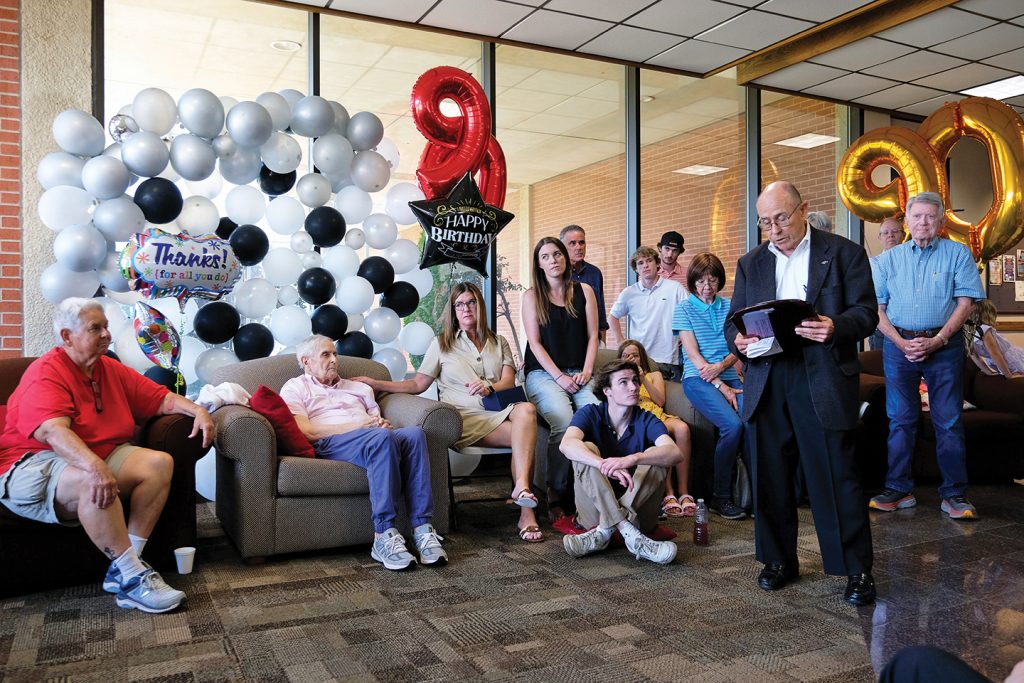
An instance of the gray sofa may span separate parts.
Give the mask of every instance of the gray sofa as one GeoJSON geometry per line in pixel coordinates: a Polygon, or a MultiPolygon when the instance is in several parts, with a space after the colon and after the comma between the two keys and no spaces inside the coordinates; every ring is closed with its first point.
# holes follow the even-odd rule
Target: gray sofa
{"type": "MultiPolygon", "coordinates": [[[[279,554],[372,543],[373,535],[366,471],[349,463],[278,455],[274,430],[265,418],[245,406],[225,406],[212,414],[216,424],[217,479],[216,516],[244,559],[251,562],[279,554]]],[[[460,436],[463,424],[456,410],[445,404],[412,395],[387,395],[379,399],[382,413],[395,427],[420,426],[426,431],[431,467],[431,485],[434,495],[433,524],[441,534],[449,531],[448,450],[460,436]]],[[[252,393],[262,384],[277,392],[287,380],[302,373],[295,356],[291,354],[227,365],[216,372],[213,383],[234,382],[252,393]]],[[[387,369],[373,361],[343,356],[339,358],[339,374],[344,378],[361,375],[387,380],[387,369]]],[[[400,509],[400,528],[408,532],[408,518],[400,509]]]]}

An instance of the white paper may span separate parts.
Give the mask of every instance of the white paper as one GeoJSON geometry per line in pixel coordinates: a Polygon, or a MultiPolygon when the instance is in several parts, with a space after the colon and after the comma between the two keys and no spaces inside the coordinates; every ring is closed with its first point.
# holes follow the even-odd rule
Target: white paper
{"type": "Polygon", "coordinates": [[[754,358],[781,353],[782,349],[774,337],[765,337],[757,340],[747,346],[745,354],[748,358],[754,358]]]}

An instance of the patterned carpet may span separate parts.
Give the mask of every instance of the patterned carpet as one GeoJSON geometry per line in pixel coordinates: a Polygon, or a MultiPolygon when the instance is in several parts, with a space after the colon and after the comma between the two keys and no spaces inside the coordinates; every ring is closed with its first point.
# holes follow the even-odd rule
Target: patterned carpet
{"type": "Polygon", "coordinates": [[[196,573],[166,578],[189,594],[185,609],[159,616],[118,609],[99,583],[0,601],[0,676],[6,681],[455,681],[867,681],[899,645],[926,641],[947,608],[957,606],[992,624],[986,629],[954,630],[963,636],[943,644],[1000,679],[1024,652],[1024,539],[1020,487],[980,489],[975,498],[987,518],[967,529],[940,517],[926,491],[920,493],[921,507],[899,513],[907,524],[893,526],[894,515],[875,520],[881,599],[878,606],[857,610],[840,601],[843,579],[823,577],[808,510],[800,510],[802,581],[773,595],[756,588],[751,522],[711,521],[712,546],[693,546],[691,520],[671,520],[668,525],[679,533],[680,557],[667,568],[637,561],[621,548],[576,561],[566,555],[555,532],[542,544],[523,544],[514,534],[514,514],[498,502],[462,504],[462,531],[448,535],[445,545],[453,561],[446,567],[393,573],[370,560],[367,548],[290,557],[251,567],[241,562],[212,515],[212,505],[202,505],[196,573]],[[930,584],[916,576],[920,562],[895,560],[933,553],[944,543],[966,550],[930,584]],[[950,567],[962,567],[962,585],[950,587],[950,567]],[[998,564],[998,583],[982,580],[992,566],[998,564]],[[922,554],[905,551],[920,543],[922,554]]]}

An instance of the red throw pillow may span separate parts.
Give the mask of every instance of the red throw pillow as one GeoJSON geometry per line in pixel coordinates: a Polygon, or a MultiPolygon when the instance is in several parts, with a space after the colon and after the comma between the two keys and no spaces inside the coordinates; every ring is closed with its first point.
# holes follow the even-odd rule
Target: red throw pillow
{"type": "Polygon", "coordinates": [[[269,421],[274,428],[280,454],[284,455],[310,458],[314,457],[314,450],[311,443],[307,440],[299,428],[294,417],[281,397],[275,392],[265,386],[261,385],[250,399],[250,407],[269,421]]]}

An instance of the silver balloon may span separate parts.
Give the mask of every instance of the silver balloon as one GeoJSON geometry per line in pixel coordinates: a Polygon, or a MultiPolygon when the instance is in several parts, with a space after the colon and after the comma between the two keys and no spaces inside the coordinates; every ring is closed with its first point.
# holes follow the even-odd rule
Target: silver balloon
{"type": "Polygon", "coordinates": [[[105,141],[103,127],[93,116],[79,109],[67,109],[56,116],[52,125],[52,133],[57,144],[66,152],[76,155],[90,157],[100,154],[105,146],[105,141]]]}
{"type": "Polygon", "coordinates": [[[374,113],[363,111],[352,116],[347,124],[346,135],[356,151],[370,150],[377,146],[383,138],[384,129],[381,121],[374,113]]]}
{"type": "Polygon", "coordinates": [[[267,110],[271,117],[274,130],[283,130],[289,127],[291,116],[291,106],[287,100],[279,94],[274,92],[264,92],[256,98],[256,102],[261,105],[267,110]]]}
{"type": "Polygon", "coordinates": [[[238,357],[231,351],[226,348],[208,348],[199,354],[195,362],[195,370],[199,382],[203,384],[211,383],[215,372],[224,366],[234,364],[239,362],[238,357]]]}
{"type": "Polygon", "coordinates": [[[365,317],[363,327],[366,334],[373,341],[381,344],[390,342],[397,338],[401,329],[401,320],[394,310],[387,308],[378,308],[369,312],[365,317]]]}
{"type": "Polygon", "coordinates": [[[397,238],[398,230],[396,223],[392,218],[382,213],[375,213],[367,217],[363,222],[363,231],[365,236],[366,244],[370,247],[376,249],[385,249],[391,246],[397,238]]]}
{"type": "Polygon", "coordinates": [[[268,141],[260,147],[260,153],[264,164],[272,171],[283,174],[296,170],[301,162],[302,158],[302,150],[299,144],[292,136],[282,132],[274,132],[268,141]]]}
{"type": "Polygon", "coordinates": [[[295,89],[290,88],[279,91],[279,94],[288,102],[289,109],[293,109],[298,102],[306,96],[303,93],[295,89]]]}
{"type": "Polygon", "coordinates": [[[123,162],[129,171],[143,177],[153,177],[159,175],[167,166],[170,156],[167,144],[155,133],[143,130],[128,137],[121,143],[121,153],[123,162]]]}
{"type": "Polygon", "coordinates": [[[350,172],[353,182],[357,187],[367,192],[375,192],[385,188],[390,178],[391,169],[383,156],[376,152],[369,150],[358,152],[352,162],[350,172]]]}
{"type": "Polygon", "coordinates": [[[99,277],[96,271],[77,272],[71,271],[58,263],[54,263],[44,270],[40,277],[40,292],[50,303],[57,304],[69,297],[90,297],[95,294],[100,285],[99,277]]]}
{"type": "Polygon", "coordinates": [[[238,147],[234,140],[227,134],[216,136],[212,141],[212,146],[216,155],[220,159],[231,157],[237,152],[238,147]]]}
{"type": "Polygon", "coordinates": [[[390,376],[393,381],[400,381],[404,379],[408,368],[407,361],[404,355],[397,349],[389,347],[385,347],[375,352],[372,357],[373,360],[385,366],[388,370],[390,376]]]}
{"type": "Polygon", "coordinates": [[[190,181],[186,184],[193,195],[198,195],[213,199],[219,196],[223,188],[223,180],[219,174],[211,174],[208,178],[197,181],[190,181]]]}
{"type": "Polygon", "coordinates": [[[273,131],[273,121],[265,108],[256,102],[244,101],[231,108],[227,115],[226,126],[231,137],[239,146],[248,147],[259,147],[268,141],[273,131]]]}
{"type": "Polygon", "coordinates": [[[107,242],[101,233],[90,224],[86,224],[67,227],[57,233],[53,243],[53,253],[58,263],[71,271],[78,273],[94,270],[102,264],[107,254],[107,242]]]}
{"type": "Polygon", "coordinates": [[[332,192],[337,193],[345,188],[353,185],[350,174],[347,172],[334,176],[330,176],[329,179],[331,182],[331,188],[332,192]]]}
{"type": "Polygon", "coordinates": [[[347,139],[338,133],[329,133],[320,137],[314,142],[312,151],[313,161],[316,166],[322,173],[331,176],[349,171],[354,157],[353,147],[347,139]]]}
{"type": "Polygon", "coordinates": [[[256,179],[259,175],[261,164],[258,147],[242,147],[232,156],[218,159],[218,166],[221,174],[227,181],[237,185],[245,185],[256,179]]]}
{"type": "Polygon", "coordinates": [[[216,95],[210,91],[202,88],[194,88],[184,93],[179,100],[177,106],[178,115],[184,128],[193,134],[202,138],[210,139],[220,134],[225,122],[225,114],[223,105],[216,95]]]}
{"type": "Polygon", "coordinates": [[[335,111],[327,100],[314,94],[297,101],[292,107],[291,128],[296,134],[308,137],[319,137],[331,130],[335,122],[335,111]]]}
{"type": "Polygon", "coordinates": [[[296,185],[296,193],[300,201],[307,207],[314,208],[325,205],[329,200],[331,193],[331,185],[329,179],[322,175],[317,173],[309,173],[300,177],[296,185]]]}
{"type": "Polygon", "coordinates": [[[184,179],[191,181],[198,181],[203,180],[211,176],[215,170],[217,157],[211,144],[205,140],[193,134],[178,135],[172,142],[170,150],[170,164],[184,179]]]}
{"type": "Polygon", "coordinates": [[[82,158],[66,152],[52,152],[41,158],[37,171],[37,178],[44,190],[61,185],[67,185],[79,187],[83,187],[81,175],[85,162],[82,158]]]}
{"type": "Polygon", "coordinates": [[[130,116],[123,114],[117,114],[112,117],[108,123],[107,130],[111,137],[116,142],[123,142],[124,138],[140,131],[138,123],[130,116]]]}
{"type": "Polygon", "coordinates": [[[117,252],[108,252],[105,257],[103,262],[97,270],[102,285],[107,289],[122,293],[130,290],[129,283],[125,278],[120,268],[120,254],[117,252]]]}
{"type": "Polygon", "coordinates": [[[173,98],[166,92],[161,89],[151,87],[140,91],[135,97],[132,103],[132,116],[143,131],[149,131],[159,136],[165,135],[171,131],[177,119],[177,106],[173,98]]]}
{"type": "Polygon", "coordinates": [[[124,164],[118,159],[111,156],[99,155],[89,160],[84,166],[82,172],[82,182],[84,189],[98,199],[104,200],[111,199],[121,196],[129,186],[130,180],[130,175],[124,164]]]}
{"type": "Polygon", "coordinates": [[[315,251],[310,251],[300,255],[300,261],[304,270],[317,267],[321,267],[323,260],[321,254],[315,251]]]}
{"type": "Polygon", "coordinates": [[[130,197],[124,196],[101,202],[95,209],[93,216],[93,224],[103,235],[107,241],[112,242],[126,241],[134,234],[142,231],[145,226],[145,220],[143,212],[130,197]]]}
{"type": "Polygon", "coordinates": [[[334,112],[334,131],[344,136],[347,132],[347,128],[350,116],[346,108],[338,102],[332,100],[329,102],[334,112]]]}

